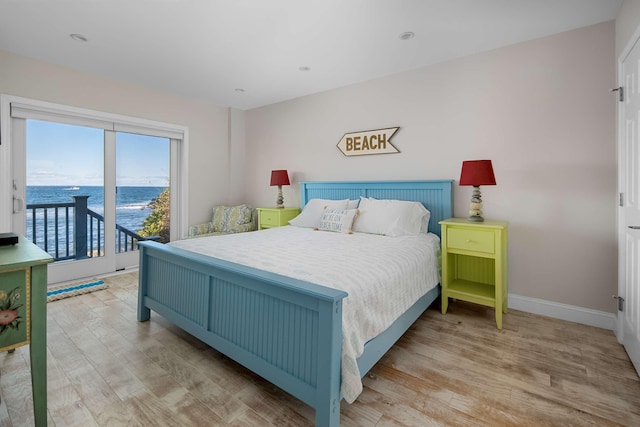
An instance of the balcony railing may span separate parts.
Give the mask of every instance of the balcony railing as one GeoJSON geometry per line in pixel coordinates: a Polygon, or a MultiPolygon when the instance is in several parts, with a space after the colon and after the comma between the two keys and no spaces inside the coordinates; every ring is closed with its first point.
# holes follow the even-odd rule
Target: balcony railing
{"type": "MultiPolygon", "coordinates": [[[[87,202],[88,196],[72,196],[75,202],[63,203],[27,204],[27,238],[54,257],[54,261],[100,257],[105,256],[104,245],[104,216],[87,208],[87,202]]],[[[128,252],[137,250],[137,242],[147,240],[159,240],[158,237],[144,237],[126,228],[116,224],[116,253],[128,252]]]]}

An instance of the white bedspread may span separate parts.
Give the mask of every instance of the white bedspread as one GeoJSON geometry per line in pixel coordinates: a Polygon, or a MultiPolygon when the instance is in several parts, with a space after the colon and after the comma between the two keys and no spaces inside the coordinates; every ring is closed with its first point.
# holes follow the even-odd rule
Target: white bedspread
{"type": "Polygon", "coordinates": [[[423,295],[439,283],[437,260],[440,244],[439,238],[433,234],[421,234],[417,236],[389,237],[362,233],[346,234],[318,231],[307,228],[287,226],[253,232],[200,238],[171,242],[173,246],[337,289],[346,291],[349,295],[343,302],[343,338],[341,368],[342,377],[341,390],[343,398],[351,404],[362,391],[361,377],[356,360],[363,352],[365,343],[385,330],[403,313],[423,295]]]}

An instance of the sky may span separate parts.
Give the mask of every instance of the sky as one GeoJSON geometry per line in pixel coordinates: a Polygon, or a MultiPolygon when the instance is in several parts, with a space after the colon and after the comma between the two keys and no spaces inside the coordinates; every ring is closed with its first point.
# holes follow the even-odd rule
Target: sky
{"type": "MultiPolygon", "coordinates": [[[[104,173],[104,131],[100,129],[27,119],[27,186],[43,185],[102,186],[104,173]]],[[[116,137],[116,186],[154,186],[165,187],[169,185],[169,139],[117,132],[116,137]]]]}

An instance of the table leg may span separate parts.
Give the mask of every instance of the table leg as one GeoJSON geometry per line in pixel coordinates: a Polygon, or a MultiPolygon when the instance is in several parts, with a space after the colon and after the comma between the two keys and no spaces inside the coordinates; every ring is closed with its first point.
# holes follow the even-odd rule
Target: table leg
{"type": "Polygon", "coordinates": [[[31,289],[31,337],[30,352],[32,383],[35,426],[47,426],[47,378],[46,355],[46,300],[47,278],[47,265],[32,266],[31,289]]]}

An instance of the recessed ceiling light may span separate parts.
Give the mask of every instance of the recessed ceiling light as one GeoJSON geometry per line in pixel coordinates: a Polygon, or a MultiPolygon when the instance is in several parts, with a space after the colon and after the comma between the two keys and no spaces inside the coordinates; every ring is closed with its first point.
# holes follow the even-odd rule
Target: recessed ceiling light
{"type": "Polygon", "coordinates": [[[242,88],[237,88],[236,87],[235,92],[241,93],[243,93],[246,91],[242,88]]]}
{"type": "Polygon", "coordinates": [[[399,37],[402,40],[407,40],[411,39],[415,37],[415,34],[412,32],[404,32],[400,34],[399,37]]]}
{"type": "Polygon", "coordinates": [[[87,42],[88,40],[87,38],[79,34],[77,34],[73,33],[75,34],[70,34],[70,36],[73,40],[81,42],[87,42]]]}
{"type": "Polygon", "coordinates": [[[311,68],[307,66],[300,66],[299,69],[299,71],[306,72],[311,70],[311,68]]]}

